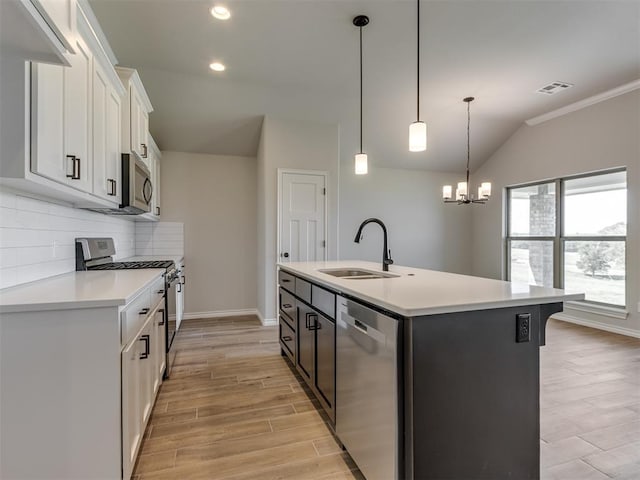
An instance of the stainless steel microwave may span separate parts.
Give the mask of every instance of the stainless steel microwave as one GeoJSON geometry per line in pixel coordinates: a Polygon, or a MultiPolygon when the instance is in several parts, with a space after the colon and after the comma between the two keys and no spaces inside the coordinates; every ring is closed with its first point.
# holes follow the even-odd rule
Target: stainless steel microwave
{"type": "Polygon", "coordinates": [[[122,203],[119,209],[125,209],[130,213],[137,214],[151,212],[151,203],[153,192],[153,186],[150,177],[150,172],[146,165],[136,155],[128,154],[122,154],[122,203]]]}
{"type": "Polygon", "coordinates": [[[89,210],[96,211],[104,214],[117,215],[136,215],[146,213],[151,211],[151,204],[153,193],[153,185],[150,176],[150,172],[144,162],[135,155],[124,153],[121,158],[122,166],[121,186],[122,190],[121,201],[119,208],[86,208],[89,210]]]}

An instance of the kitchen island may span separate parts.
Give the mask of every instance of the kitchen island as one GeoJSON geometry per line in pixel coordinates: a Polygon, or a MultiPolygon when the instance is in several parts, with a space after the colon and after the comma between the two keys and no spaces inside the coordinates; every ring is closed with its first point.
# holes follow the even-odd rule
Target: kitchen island
{"type": "Polygon", "coordinates": [[[393,265],[384,273],[378,263],[352,261],[279,264],[281,345],[328,412],[337,435],[368,480],[409,479],[536,479],[540,477],[539,452],[539,349],[545,342],[545,324],[550,315],[562,311],[562,301],[584,299],[583,294],[568,294],[560,290],[393,265]],[[329,388],[328,372],[333,373],[334,389],[329,388]],[[333,351],[327,337],[327,332],[333,332],[333,351]],[[315,354],[309,355],[307,345],[315,346],[315,354]]]}

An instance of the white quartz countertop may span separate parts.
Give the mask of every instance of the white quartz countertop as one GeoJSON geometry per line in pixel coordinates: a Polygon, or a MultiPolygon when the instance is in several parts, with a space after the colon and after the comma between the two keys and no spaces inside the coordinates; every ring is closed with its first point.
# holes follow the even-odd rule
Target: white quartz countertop
{"type": "Polygon", "coordinates": [[[568,293],[562,290],[437,271],[391,265],[388,273],[400,276],[394,278],[372,279],[356,279],[340,278],[318,271],[324,269],[351,269],[355,268],[381,272],[381,264],[361,261],[330,261],[326,262],[296,262],[279,264],[280,268],[317,283],[407,317],[518,306],[559,302],[584,299],[584,293],[568,293]]]}
{"type": "Polygon", "coordinates": [[[142,290],[152,282],[164,274],[165,269],[140,269],[132,270],[92,271],[72,272],[0,290],[0,313],[89,308],[94,308],[126,305],[142,290]]]}
{"type": "Polygon", "coordinates": [[[184,259],[184,255],[147,255],[143,256],[135,256],[114,260],[118,262],[143,261],[159,261],[170,260],[174,262],[178,266],[184,259]]]}

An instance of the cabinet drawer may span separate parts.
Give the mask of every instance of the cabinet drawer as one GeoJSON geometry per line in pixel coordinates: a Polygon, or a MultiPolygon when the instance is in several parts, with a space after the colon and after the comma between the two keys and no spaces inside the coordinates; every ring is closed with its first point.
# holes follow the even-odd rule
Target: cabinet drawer
{"type": "Polygon", "coordinates": [[[121,314],[121,319],[122,323],[121,328],[121,344],[125,345],[138,331],[143,324],[151,310],[151,297],[148,289],[145,289],[140,295],[133,300],[121,314]]]}
{"type": "Polygon", "coordinates": [[[313,284],[312,289],[312,300],[311,304],[319,310],[333,319],[335,318],[335,294],[313,284]]]}
{"type": "Polygon", "coordinates": [[[295,324],[296,320],[296,307],[295,298],[293,295],[282,288],[280,288],[279,293],[279,307],[282,313],[283,313],[287,316],[291,323],[295,324]]]}
{"type": "Polygon", "coordinates": [[[295,292],[298,297],[307,302],[311,304],[311,283],[308,282],[299,278],[295,278],[295,292]]]}
{"type": "Polygon", "coordinates": [[[279,327],[280,333],[280,342],[283,347],[290,357],[295,364],[295,348],[296,350],[295,332],[283,318],[284,317],[280,317],[279,327]]]}
{"type": "Polygon", "coordinates": [[[288,290],[293,293],[295,290],[295,277],[292,275],[282,270],[279,270],[278,275],[278,281],[280,286],[288,290]]]}
{"type": "Polygon", "coordinates": [[[164,275],[157,280],[157,281],[152,284],[151,289],[151,310],[153,310],[160,304],[160,308],[165,308],[163,307],[165,292],[165,288],[164,275]]]}

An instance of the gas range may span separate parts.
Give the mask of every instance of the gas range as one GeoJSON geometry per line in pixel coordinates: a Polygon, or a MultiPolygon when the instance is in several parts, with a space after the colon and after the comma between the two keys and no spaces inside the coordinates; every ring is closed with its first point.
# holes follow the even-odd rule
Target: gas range
{"type": "Polygon", "coordinates": [[[164,309],[166,330],[166,350],[167,356],[165,377],[168,377],[175,357],[175,351],[172,347],[177,328],[176,317],[176,292],[181,293],[181,282],[179,273],[173,260],[156,260],[122,261],[118,262],[113,260],[115,253],[115,246],[113,238],[76,238],[76,271],[139,269],[150,268],[165,269],[164,277],[165,281],[164,295],[165,299],[164,309]]]}
{"type": "Polygon", "coordinates": [[[176,266],[172,260],[163,260],[161,261],[138,261],[112,262],[88,267],[89,270],[108,270],[131,269],[158,268],[170,269],[176,266]]]}

